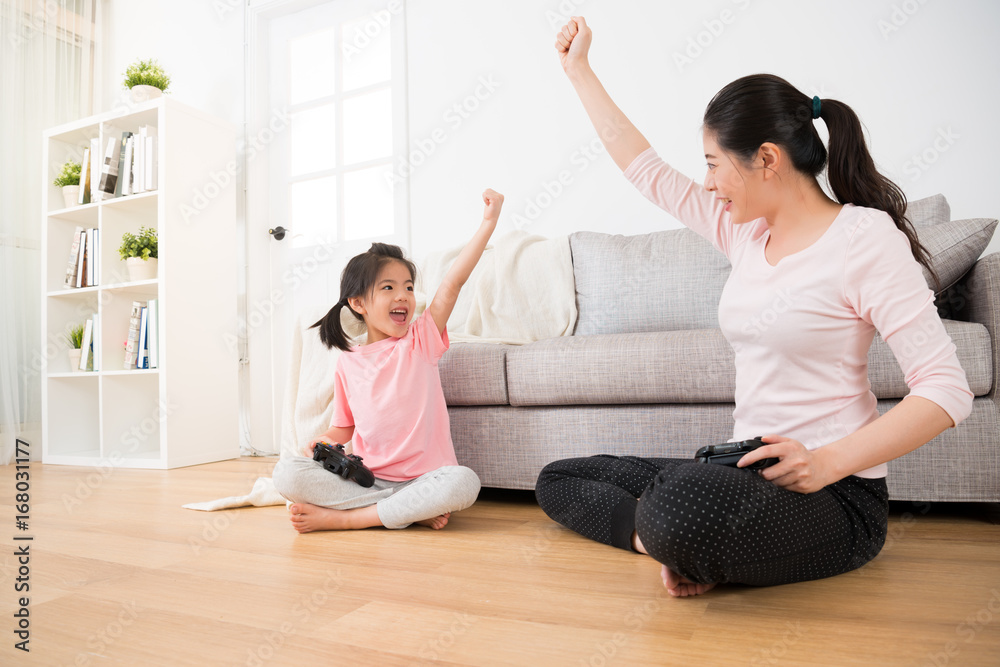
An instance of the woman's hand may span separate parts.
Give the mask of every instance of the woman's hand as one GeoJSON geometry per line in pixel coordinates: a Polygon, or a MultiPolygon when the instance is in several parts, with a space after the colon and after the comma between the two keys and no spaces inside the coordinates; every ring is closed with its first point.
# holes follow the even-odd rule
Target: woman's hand
{"type": "Polygon", "coordinates": [[[568,73],[578,66],[587,64],[587,59],[592,39],[592,32],[587,25],[583,17],[572,17],[557,35],[555,44],[564,72],[568,73]]]}
{"type": "Polygon", "coordinates": [[[780,458],[779,462],[759,471],[760,475],[780,487],[801,493],[812,493],[836,481],[833,474],[825,464],[819,450],[809,450],[799,441],[776,435],[769,435],[762,438],[766,445],[744,455],[738,463],[738,467],[745,467],[759,460],[770,458],[780,458]]]}

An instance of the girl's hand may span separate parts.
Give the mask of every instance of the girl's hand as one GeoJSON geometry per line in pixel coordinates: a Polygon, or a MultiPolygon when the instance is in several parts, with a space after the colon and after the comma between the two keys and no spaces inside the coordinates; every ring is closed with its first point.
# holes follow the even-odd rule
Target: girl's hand
{"type": "Polygon", "coordinates": [[[587,25],[583,17],[572,17],[557,35],[555,46],[559,55],[560,62],[566,74],[579,65],[586,65],[592,38],[592,32],[587,25]]]}
{"type": "Polygon", "coordinates": [[[456,304],[460,291],[469,278],[480,259],[492,234],[495,230],[504,197],[492,189],[486,189],[482,195],[485,206],[484,217],[477,231],[452,264],[439,286],[430,304],[427,309],[440,332],[444,332],[449,318],[456,304]]]}
{"type": "Polygon", "coordinates": [[[311,459],[313,456],[315,448],[318,443],[323,442],[323,439],[314,439],[303,448],[304,456],[311,459]]]}
{"type": "Polygon", "coordinates": [[[486,189],[483,194],[483,200],[486,205],[484,212],[484,220],[488,220],[495,224],[498,220],[504,199],[503,195],[491,189],[486,189]]]}
{"type": "Polygon", "coordinates": [[[818,454],[819,450],[808,450],[801,442],[778,435],[769,435],[762,438],[766,445],[746,454],[738,463],[738,467],[745,467],[759,460],[776,457],[780,459],[778,463],[759,471],[760,475],[780,487],[801,493],[812,493],[836,481],[818,454]]]}

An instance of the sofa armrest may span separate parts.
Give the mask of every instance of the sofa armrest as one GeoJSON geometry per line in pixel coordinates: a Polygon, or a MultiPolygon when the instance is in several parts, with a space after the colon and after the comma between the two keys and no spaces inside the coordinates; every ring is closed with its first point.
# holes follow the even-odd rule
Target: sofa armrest
{"type": "Polygon", "coordinates": [[[990,334],[993,374],[993,385],[988,397],[1000,407],[1000,332],[1000,253],[992,253],[979,259],[970,271],[950,291],[950,305],[956,319],[983,324],[990,334]]]}

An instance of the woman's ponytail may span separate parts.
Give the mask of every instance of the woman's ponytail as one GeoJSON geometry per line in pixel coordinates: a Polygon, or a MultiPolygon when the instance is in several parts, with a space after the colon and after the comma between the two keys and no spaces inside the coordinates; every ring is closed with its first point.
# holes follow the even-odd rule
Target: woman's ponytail
{"type": "Polygon", "coordinates": [[[879,173],[867,148],[860,119],[849,106],[836,100],[826,99],[821,101],[822,106],[821,117],[826,124],[829,132],[829,163],[827,172],[829,185],[838,202],[882,210],[890,216],[898,229],[904,233],[909,241],[914,258],[928,270],[937,289],[941,288],[939,278],[930,263],[929,254],[919,240],[915,230],[906,216],[907,199],[901,188],[888,178],[879,173]]]}

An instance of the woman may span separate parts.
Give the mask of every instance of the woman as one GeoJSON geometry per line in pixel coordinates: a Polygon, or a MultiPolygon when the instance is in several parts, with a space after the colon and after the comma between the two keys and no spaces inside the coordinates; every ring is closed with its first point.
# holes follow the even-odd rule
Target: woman
{"type": "Polygon", "coordinates": [[[553,462],[542,471],[536,487],[537,500],[551,518],[594,540],[651,555],[662,564],[663,583],[673,596],[700,595],[719,582],[772,585],[832,576],[861,566],[876,556],[884,544],[888,512],[886,462],[912,451],[969,415],[973,397],[920,268],[928,259],[905,216],[906,199],[900,189],[876,171],[855,113],[843,102],[808,97],[782,79],[768,75],[745,76],[722,89],[706,108],[703,133],[708,172],[702,187],[665,164],[610,98],[587,62],[592,33],[582,18],[576,16],[558,33],[556,46],[562,65],[613,160],[641,193],[713,243],[734,266],[719,303],[719,325],[736,353],[735,441],[762,436],[765,445],[743,456],[737,468],[681,460],[602,456],[553,462]],[[867,378],[867,351],[877,329],[897,356],[911,391],[901,403],[880,418],[867,378]],[[825,195],[817,180],[829,158],[829,182],[836,200],[825,195]],[[829,128],[829,154],[813,126],[821,118],[829,128]],[[780,294],[783,312],[776,318],[760,318],[780,294]],[[741,469],[769,457],[779,461],[757,472],[741,469]]]}

